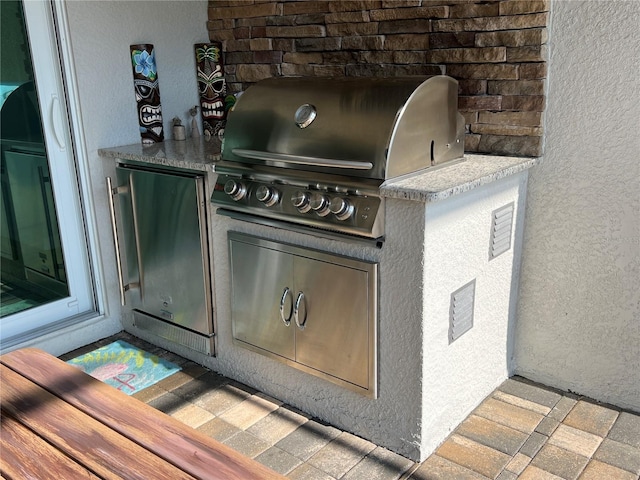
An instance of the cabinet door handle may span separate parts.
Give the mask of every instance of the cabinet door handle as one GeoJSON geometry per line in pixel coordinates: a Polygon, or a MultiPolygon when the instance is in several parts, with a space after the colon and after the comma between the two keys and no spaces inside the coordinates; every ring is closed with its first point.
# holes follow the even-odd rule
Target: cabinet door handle
{"type": "Polygon", "coordinates": [[[144,292],[145,288],[142,251],[141,248],[141,244],[139,232],[140,232],[138,214],[137,198],[135,193],[133,173],[129,173],[129,192],[132,209],[133,228],[138,268],[138,285],[141,300],[144,301],[144,292]]]}
{"type": "Polygon", "coordinates": [[[293,304],[290,309],[288,315],[285,319],[284,309],[286,300],[290,295],[290,289],[287,287],[285,287],[280,301],[280,305],[279,310],[281,319],[285,325],[285,326],[289,326],[293,312],[293,304]]]}
{"type": "Polygon", "coordinates": [[[126,305],[125,292],[134,286],[138,286],[135,284],[124,284],[122,269],[120,246],[118,236],[118,231],[115,212],[114,200],[114,196],[128,191],[128,188],[123,186],[114,188],[113,189],[111,177],[106,177],[107,187],[109,198],[109,208],[111,220],[114,245],[115,249],[117,273],[118,277],[120,298],[122,307],[126,305]]]}
{"type": "Polygon", "coordinates": [[[110,177],[106,177],[108,196],[109,194],[109,207],[113,238],[116,258],[116,263],[118,278],[120,299],[122,307],[126,304],[125,296],[125,291],[122,271],[121,262],[120,247],[118,237],[113,196],[114,196],[114,190],[112,186],[112,182],[110,177]]]}
{"type": "Polygon", "coordinates": [[[305,297],[302,291],[298,293],[293,310],[294,318],[296,324],[300,330],[304,330],[307,318],[307,311],[305,297]],[[302,303],[304,311],[302,322],[300,320],[300,307],[302,303]]]}

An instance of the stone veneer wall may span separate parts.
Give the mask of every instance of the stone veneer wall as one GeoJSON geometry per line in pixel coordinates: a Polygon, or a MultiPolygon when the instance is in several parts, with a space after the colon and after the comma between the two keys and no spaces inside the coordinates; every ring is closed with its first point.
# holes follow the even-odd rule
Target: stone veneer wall
{"type": "Polygon", "coordinates": [[[459,109],[466,119],[467,131],[465,151],[505,155],[538,156],[542,154],[543,115],[545,95],[547,24],[549,16],[549,0],[332,0],[287,0],[275,1],[253,0],[209,0],[208,26],[210,41],[221,41],[223,45],[226,78],[231,92],[237,92],[262,79],[274,76],[382,76],[446,74],[459,81],[459,109]]]}

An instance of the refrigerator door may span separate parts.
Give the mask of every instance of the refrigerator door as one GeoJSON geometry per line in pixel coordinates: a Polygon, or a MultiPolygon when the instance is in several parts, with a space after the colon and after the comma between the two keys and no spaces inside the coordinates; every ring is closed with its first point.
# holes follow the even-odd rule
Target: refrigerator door
{"type": "Polygon", "coordinates": [[[124,282],[140,284],[138,288],[130,291],[128,299],[133,307],[156,317],[202,334],[209,335],[213,333],[205,214],[204,209],[204,190],[203,177],[117,167],[118,185],[128,185],[128,194],[120,201],[121,209],[126,265],[124,282]]]}

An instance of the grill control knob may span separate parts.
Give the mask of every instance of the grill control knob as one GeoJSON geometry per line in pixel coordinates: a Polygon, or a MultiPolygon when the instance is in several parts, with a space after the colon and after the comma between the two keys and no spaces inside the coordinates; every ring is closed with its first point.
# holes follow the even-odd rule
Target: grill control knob
{"type": "Polygon", "coordinates": [[[309,204],[310,198],[309,193],[302,191],[296,191],[291,197],[291,201],[294,206],[302,213],[308,212],[311,208],[309,204]]]}
{"type": "Polygon", "coordinates": [[[310,204],[311,209],[315,211],[319,216],[325,216],[329,214],[329,207],[328,209],[329,202],[326,196],[319,192],[315,192],[311,194],[309,205],[310,204]]]}
{"type": "Polygon", "coordinates": [[[245,197],[247,190],[246,186],[241,182],[233,179],[229,179],[224,186],[224,192],[233,198],[233,200],[238,201],[245,197]]]}
{"type": "Polygon", "coordinates": [[[344,199],[340,197],[333,197],[329,204],[329,208],[330,212],[334,214],[338,220],[346,220],[353,214],[354,208],[348,199],[344,199]]]}
{"type": "Polygon", "coordinates": [[[256,198],[267,206],[271,206],[275,204],[279,201],[280,195],[277,189],[270,186],[264,185],[259,185],[256,190],[256,198]]]}

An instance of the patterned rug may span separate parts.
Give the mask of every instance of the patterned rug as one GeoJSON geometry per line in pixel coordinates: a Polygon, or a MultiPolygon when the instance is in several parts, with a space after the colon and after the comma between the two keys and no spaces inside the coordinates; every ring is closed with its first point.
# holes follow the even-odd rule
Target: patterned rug
{"type": "Polygon", "coordinates": [[[180,367],[171,362],[133,346],[121,340],[115,342],[75,358],[66,362],[129,395],[136,393],[179,371],[180,367]]]}

